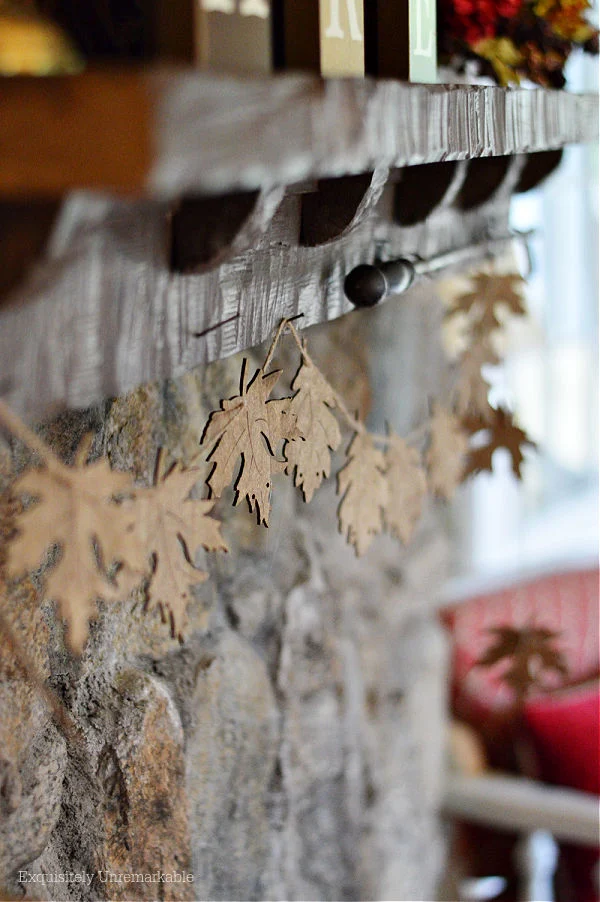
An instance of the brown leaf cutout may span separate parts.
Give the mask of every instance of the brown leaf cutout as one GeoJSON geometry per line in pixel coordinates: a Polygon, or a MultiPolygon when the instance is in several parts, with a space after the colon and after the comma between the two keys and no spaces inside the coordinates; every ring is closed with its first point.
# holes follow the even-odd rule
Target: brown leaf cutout
{"type": "Polygon", "coordinates": [[[516,315],[524,315],[526,311],[523,300],[522,288],[524,281],[520,275],[514,274],[503,275],[479,273],[472,278],[473,290],[465,293],[456,298],[453,309],[447,315],[452,315],[460,311],[472,314],[477,321],[475,327],[476,331],[485,334],[500,326],[500,321],[497,316],[497,305],[502,305],[516,315]]]}
{"type": "Polygon", "coordinates": [[[358,556],[364,554],[375,536],[383,531],[383,515],[388,499],[388,486],[385,473],[386,465],[384,454],[376,448],[370,435],[366,432],[357,432],[354,437],[347,451],[347,461],[344,467],[339,471],[337,479],[337,492],[341,499],[338,509],[338,519],[339,529],[349,543],[353,545],[358,556]]]}
{"type": "Polygon", "coordinates": [[[457,415],[461,418],[472,414],[486,416],[490,409],[488,399],[490,386],[482,374],[481,370],[483,365],[499,363],[499,359],[488,340],[482,339],[475,342],[462,356],[459,363],[459,378],[455,389],[454,400],[454,407],[457,415]]]}
{"type": "Polygon", "coordinates": [[[331,465],[331,452],[336,450],[341,442],[341,433],[336,419],[328,409],[335,406],[335,393],[316,366],[303,360],[293,380],[292,388],[297,393],[292,397],[289,410],[290,414],[295,417],[300,437],[287,441],[284,447],[284,455],[287,461],[286,472],[293,474],[295,486],[301,487],[305,502],[310,502],[323,479],[329,476],[331,465]]]}
{"type": "Polygon", "coordinates": [[[569,674],[564,655],[555,645],[561,634],[544,627],[525,626],[519,629],[507,626],[490,628],[488,631],[494,639],[482,656],[475,662],[475,666],[489,668],[504,660],[509,664],[501,679],[509,685],[519,700],[523,700],[532,688],[540,687],[543,671],[553,670],[564,678],[569,674]]]}
{"type": "Polygon", "coordinates": [[[115,503],[114,496],[134,492],[134,487],[128,474],[112,471],[107,460],[103,459],[87,466],[79,454],[75,466],[69,468],[57,461],[49,468],[28,471],[15,482],[14,491],[36,497],[38,501],[17,517],[18,534],[8,547],[7,574],[17,576],[40,565],[47,549],[54,544],[61,545],[61,555],[46,579],[46,596],[58,601],[60,614],[67,620],[67,641],[74,652],[81,653],[88,634],[88,624],[95,614],[97,597],[113,600],[127,593],[119,584],[119,573],[115,583],[108,580],[105,569],[116,563],[126,564],[129,571],[137,573],[140,581],[145,565],[144,553],[136,527],[136,513],[132,502],[115,503]],[[100,562],[94,547],[99,550],[100,562]]]}
{"type": "Polygon", "coordinates": [[[147,554],[154,557],[154,568],[148,590],[147,605],[149,609],[159,608],[164,619],[169,619],[172,635],[182,637],[187,620],[187,605],[191,597],[190,587],[204,582],[208,576],[206,572],[195,567],[193,562],[196,551],[201,547],[208,551],[228,551],[221,534],[219,521],[207,515],[214,505],[212,501],[189,499],[190,492],[202,476],[198,468],[185,469],[181,464],[176,464],[166,475],[158,476],[161,467],[159,459],[154,487],[141,491],[138,497],[140,528],[147,554]]]}
{"type": "Polygon", "coordinates": [[[389,433],[385,458],[388,489],[388,496],[384,517],[387,530],[405,544],[409,544],[422,512],[423,501],[427,491],[427,478],[421,466],[421,457],[417,450],[411,447],[401,438],[393,433],[389,433]]]}
{"type": "Polygon", "coordinates": [[[455,415],[436,402],[433,407],[433,412],[429,427],[429,445],[426,456],[429,486],[432,493],[448,500],[452,498],[458,485],[463,480],[465,456],[468,449],[468,437],[461,427],[461,423],[455,415]]]}
{"type": "Polygon", "coordinates": [[[299,435],[294,418],[290,413],[290,398],[269,401],[269,395],[280,377],[280,370],[265,375],[262,370],[257,370],[253,378],[246,384],[245,379],[246,360],[243,361],[241,376],[240,395],[221,402],[221,410],[211,413],[202,437],[201,445],[211,449],[207,459],[214,464],[207,482],[213,496],[219,497],[226,486],[231,483],[238,461],[241,457],[241,469],[235,485],[234,506],[245,496],[251,512],[256,513],[258,523],[267,526],[270,512],[270,499],[273,474],[284,470],[285,464],[274,456],[280,441],[294,439],[299,435]]]}
{"type": "Polygon", "coordinates": [[[494,452],[499,448],[506,448],[511,456],[513,473],[518,479],[522,478],[521,467],[524,457],[521,448],[525,446],[536,447],[534,442],[529,439],[525,431],[515,425],[512,414],[503,408],[490,408],[490,415],[486,422],[486,418],[466,420],[465,424],[474,436],[485,430],[483,437],[484,441],[482,445],[471,450],[465,470],[465,476],[485,471],[493,471],[492,461],[494,452]]]}

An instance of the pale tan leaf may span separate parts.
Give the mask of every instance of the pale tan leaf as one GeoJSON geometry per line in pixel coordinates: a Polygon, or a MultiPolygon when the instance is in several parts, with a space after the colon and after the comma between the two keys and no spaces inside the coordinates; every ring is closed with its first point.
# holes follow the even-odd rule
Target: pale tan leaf
{"type": "Polygon", "coordinates": [[[386,463],[386,473],[389,493],[384,517],[387,530],[406,545],[411,539],[422,512],[423,501],[427,491],[427,483],[426,476],[421,466],[421,459],[417,450],[411,447],[400,437],[392,433],[388,437],[388,444],[385,457],[386,463]]]}
{"type": "Polygon", "coordinates": [[[29,471],[15,483],[14,492],[33,496],[39,500],[17,517],[18,536],[10,543],[7,561],[8,575],[17,576],[40,565],[49,547],[55,544],[61,545],[61,556],[47,578],[46,594],[58,602],[60,614],[67,620],[67,639],[73,651],[80,653],[86,641],[89,621],[95,614],[97,598],[114,599],[121,595],[118,585],[108,580],[105,568],[118,563],[124,564],[141,579],[145,564],[143,549],[137,532],[134,508],[130,502],[115,503],[115,496],[134,492],[134,487],[128,475],[111,471],[107,460],[103,459],[88,466],[67,467],[56,462],[52,468],[29,471]],[[102,567],[98,564],[94,543],[99,550],[102,567]]]}
{"type": "Polygon", "coordinates": [[[486,364],[497,364],[500,360],[488,340],[481,339],[468,348],[462,356],[459,363],[459,378],[455,390],[455,411],[460,418],[472,414],[487,416],[489,409],[488,397],[490,386],[482,374],[482,367],[486,364]]]}
{"type": "Polygon", "coordinates": [[[426,456],[426,463],[428,471],[428,483],[432,493],[449,500],[454,494],[457,487],[462,480],[464,473],[465,458],[468,448],[468,437],[461,427],[460,422],[455,415],[437,403],[433,406],[433,412],[429,427],[429,445],[426,456]]]}
{"type": "Polygon", "coordinates": [[[383,531],[383,512],[388,502],[388,488],[385,472],[386,464],[384,454],[376,448],[369,433],[357,432],[348,448],[346,465],[338,472],[337,483],[337,492],[341,499],[338,509],[339,530],[354,547],[357,555],[361,556],[368,548],[375,536],[383,531]]]}
{"type": "Polygon", "coordinates": [[[148,608],[160,608],[162,614],[168,612],[173,636],[182,636],[187,620],[187,605],[191,597],[190,588],[205,581],[209,574],[193,565],[196,552],[201,547],[208,551],[228,551],[221,534],[219,521],[207,515],[214,505],[212,501],[190,499],[189,494],[201,477],[201,470],[194,468],[187,470],[178,464],[165,476],[158,479],[156,486],[139,492],[138,503],[141,536],[148,554],[154,556],[154,568],[148,591],[148,608]]]}
{"type": "Polygon", "coordinates": [[[336,419],[328,408],[335,407],[335,393],[318,369],[312,363],[302,362],[292,384],[292,389],[297,390],[290,403],[290,414],[295,417],[300,437],[287,441],[284,447],[284,455],[287,461],[286,472],[294,474],[294,485],[301,488],[306,502],[310,502],[323,479],[329,476],[331,465],[331,452],[336,450],[341,442],[341,433],[336,419]]]}
{"type": "Polygon", "coordinates": [[[213,496],[220,497],[225,487],[230,484],[239,460],[241,459],[241,469],[235,485],[235,505],[245,496],[251,512],[255,512],[259,523],[268,524],[273,473],[283,470],[285,464],[274,456],[281,441],[293,439],[299,434],[295,422],[295,417],[290,414],[290,398],[269,401],[269,396],[282,372],[276,371],[265,375],[261,370],[257,370],[253,378],[245,384],[245,360],[242,367],[240,395],[221,402],[221,410],[212,412],[205,428],[201,444],[209,450],[208,459],[214,464],[207,483],[213,496]]]}
{"type": "Polygon", "coordinates": [[[498,315],[498,307],[503,307],[515,315],[523,315],[527,312],[524,305],[523,290],[524,280],[516,273],[504,275],[480,273],[473,277],[473,290],[460,295],[454,302],[454,307],[447,315],[451,315],[460,311],[468,313],[471,317],[473,329],[480,334],[488,334],[501,325],[498,315]]]}

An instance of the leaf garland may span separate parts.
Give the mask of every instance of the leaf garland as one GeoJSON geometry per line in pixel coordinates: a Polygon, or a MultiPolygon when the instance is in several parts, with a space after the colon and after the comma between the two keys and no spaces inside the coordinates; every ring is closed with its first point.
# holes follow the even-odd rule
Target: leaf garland
{"type": "Polygon", "coordinates": [[[427,479],[421,464],[421,457],[417,449],[410,446],[405,440],[390,431],[389,442],[386,453],[386,471],[388,487],[388,495],[384,516],[387,530],[406,545],[410,542],[417,524],[420,519],[424,500],[427,493],[427,479]]]}
{"type": "Polygon", "coordinates": [[[287,462],[286,473],[293,475],[295,486],[301,488],[305,501],[310,502],[316,490],[321,484],[322,480],[330,475],[331,463],[331,453],[341,445],[342,438],[338,423],[330,409],[335,407],[336,403],[335,393],[314,364],[303,359],[292,383],[292,388],[296,393],[291,400],[289,412],[295,417],[299,435],[287,441],[284,446],[284,455],[287,462]]]}
{"type": "Polygon", "coordinates": [[[114,600],[119,597],[119,572],[113,582],[108,579],[107,570],[110,565],[127,563],[130,571],[137,571],[140,577],[144,568],[143,550],[136,527],[136,514],[131,501],[115,502],[117,496],[133,492],[134,487],[128,474],[112,471],[106,458],[86,466],[84,452],[79,452],[73,467],[67,467],[55,458],[48,458],[46,468],[30,470],[18,479],[13,487],[14,494],[31,496],[38,501],[16,517],[18,535],[9,545],[6,568],[8,576],[14,578],[40,566],[49,546],[60,545],[60,558],[46,578],[46,595],[58,602],[60,614],[68,621],[67,641],[73,651],[80,654],[86,641],[89,621],[96,614],[96,599],[114,600]]]}
{"type": "Polygon", "coordinates": [[[290,413],[291,399],[274,400],[268,398],[280,377],[281,370],[265,374],[263,369],[257,370],[248,384],[245,379],[246,359],[242,366],[239,395],[221,402],[221,409],[211,414],[202,436],[201,445],[210,451],[206,459],[214,464],[207,482],[212,496],[220,497],[225,487],[231,483],[237,463],[241,458],[241,468],[235,484],[235,506],[246,496],[250,512],[255,512],[259,524],[268,525],[273,474],[285,470],[285,463],[274,456],[278,446],[284,440],[292,440],[299,436],[294,415],[290,413]]]}
{"type": "Polygon", "coordinates": [[[212,501],[190,499],[190,493],[199,481],[201,474],[198,468],[186,469],[178,462],[165,474],[161,474],[162,453],[159,455],[153,488],[140,491],[138,498],[138,518],[144,546],[152,555],[153,572],[147,592],[147,608],[159,608],[164,621],[169,620],[172,636],[182,638],[187,620],[186,608],[190,598],[190,586],[202,584],[208,577],[208,573],[194,566],[195,552],[201,547],[211,552],[228,550],[220,532],[221,522],[207,515],[215,505],[212,501]]]}
{"type": "Polygon", "coordinates": [[[465,470],[465,476],[493,470],[492,463],[494,452],[500,448],[505,448],[511,456],[512,470],[517,479],[522,479],[521,467],[524,460],[522,448],[527,446],[535,448],[535,443],[529,439],[525,431],[519,428],[514,422],[513,415],[502,407],[496,409],[490,407],[488,416],[469,419],[465,419],[464,424],[469,430],[473,436],[481,438],[485,441],[470,451],[465,470]]]}
{"type": "Polygon", "coordinates": [[[462,427],[459,418],[452,412],[438,403],[434,403],[430,426],[430,441],[426,456],[429,486],[432,493],[447,500],[452,498],[459,484],[463,481],[465,460],[468,449],[468,436],[462,427]]]}
{"type": "Polygon", "coordinates": [[[472,277],[473,290],[464,293],[455,300],[453,309],[448,313],[449,317],[459,312],[468,313],[472,320],[474,330],[481,334],[487,334],[491,331],[500,327],[502,323],[498,317],[498,307],[503,307],[515,315],[525,315],[526,311],[524,304],[522,289],[524,281],[520,275],[514,273],[505,275],[479,273],[472,277]]]}
{"type": "MultiPolygon", "coordinates": [[[[473,279],[474,289],[459,297],[450,315],[462,311],[470,317],[471,344],[458,363],[456,384],[447,403],[434,402],[430,419],[409,436],[375,435],[356,419],[310,357],[291,321],[282,320],[262,367],[247,381],[245,359],[242,365],[239,394],[225,401],[207,420],[200,445],[212,466],[207,482],[210,498],[218,498],[235,477],[234,506],[244,497],[259,523],[268,526],[273,478],[278,472],[289,475],[308,503],[331,471],[332,455],[341,447],[340,417],[353,433],[337,478],[338,528],[359,556],[365,553],[376,536],[385,531],[408,544],[419,520],[427,493],[449,500],[465,476],[491,468],[493,453],[499,446],[509,449],[515,475],[521,478],[522,446],[533,444],[503,408],[493,409],[488,402],[488,385],[480,370],[484,364],[499,362],[490,337],[499,326],[498,304],[519,315],[525,312],[519,290],[521,277],[479,275],[473,279]],[[271,397],[282,371],[267,371],[279,340],[287,331],[299,349],[302,360],[291,385],[293,395],[277,399],[271,397]],[[470,436],[479,446],[469,447],[470,436]]],[[[196,550],[227,551],[218,520],[208,516],[214,501],[192,499],[189,494],[199,481],[199,470],[176,463],[164,474],[160,457],[154,484],[147,489],[134,485],[129,475],[112,471],[106,458],[86,466],[87,448],[79,450],[74,466],[67,466],[0,401],[0,424],[39,455],[43,467],[28,471],[15,482],[12,491],[35,499],[16,517],[17,534],[10,540],[5,569],[10,578],[40,566],[49,547],[60,545],[60,557],[46,578],[46,596],[56,599],[67,624],[67,640],[74,653],[82,652],[99,597],[109,601],[125,597],[133,587],[147,580],[147,609],[158,608],[174,636],[183,637],[191,588],[207,579],[207,573],[194,565],[196,550]]]]}
{"type": "Polygon", "coordinates": [[[501,626],[488,629],[492,641],[487,649],[475,663],[477,667],[490,668],[504,660],[508,665],[500,677],[514,692],[518,702],[522,703],[529,692],[535,688],[541,688],[543,672],[550,670],[565,678],[569,673],[564,653],[555,645],[561,634],[545,627],[525,626],[521,628],[501,626]]]}
{"type": "Polygon", "coordinates": [[[337,475],[337,492],[341,499],[338,509],[339,530],[354,547],[358,556],[365,553],[375,536],[383,531],[383,515],[388,503],[388,485],[386,477],[386,463],[384,453],[376,448],[372,436],[366,431],[356,432],[347,451],[347,462],[337,475]]]}

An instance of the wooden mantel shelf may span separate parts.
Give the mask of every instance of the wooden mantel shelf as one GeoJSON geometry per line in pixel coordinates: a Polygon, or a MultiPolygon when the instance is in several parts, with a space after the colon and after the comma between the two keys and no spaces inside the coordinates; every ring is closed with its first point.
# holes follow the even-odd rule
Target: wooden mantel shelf
{"type": "Polygon", "coordinates": [[[0,196],[58,194],[78,187],[165,198],[188,192],[207,194],[259,189],[311,179],[371,171],[378,166],[401,167],[417,164],[539,151],[597,138],[598,131],[597,95],[577,95],[559,91],[510,89],[482,86],[429,86],[367,80],[322,80],[297,74],[258,79],[239,79],[180,70],[127,70],[87,71],[81,75],[39,79],[19,78],[3,80],[0,90],[0,196]]]}
{"type": "Polygon", "coordinates": [[[510,194],[532,186],[532,168],[557,164],[556,148],[597,138],[597,96],[538,90],[509,90],[493,87],[411,85],[388,81],[321,80],[299,75],[243,80],[183,70],[88,71],[80,76],[41,79],[9,78],[0,84],[0,201],[7,259],[25,243],[18,223],[36,223],[57,209],[45,248],[9,285],[0,301],[0,395],[29,419],[64,407],[83,407],[148,381],[170,377],[253,346],[269,337],[282,316],[302,316],[301,327],[333,319],[352,310],[344,290],[344,278],[357,264],[412,255],[427,258],[476,245],[486,251],[486,240],[507,242],[510,194]],[[427,200],[427,210],[415,216],[415,198],[427,200]]]}

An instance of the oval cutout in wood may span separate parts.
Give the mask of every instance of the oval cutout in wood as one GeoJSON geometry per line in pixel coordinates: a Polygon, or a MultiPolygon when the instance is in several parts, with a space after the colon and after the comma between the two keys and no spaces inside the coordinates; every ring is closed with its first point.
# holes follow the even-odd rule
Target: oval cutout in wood
{"type": "Polygon", "coordinates": [[[456,204],[458,208],[466,211],[481,206],[493,197],[504,181],[508,173],[513,158],[509,156],[499,156],[497,157],[483,157],[474,159],[469,162],[465,179],[457,197],[456,204]]]}
{"type": "Polygon", "coordinates": [[[524,193],[529,191],[536,187],[558,168],[562,160],[563,154],[563,149],[546,151],[528,154],[515,189],[515,193],[524,193]]]}
{"type": "Polygon", "coordinates": [[[272,197],[258,191],[219,196],[185,197],[181,199],[171,214],[171,250],[170,255],[171,267],[175,272],[186,273],[202,272],[223,262],[229,257],[241,252],[257,241],[264,232],[283,194],[282,190],[272,197]]]}
{"type": "Polygon", "coordinates": [[[2,298],[22,281],[29,270],[44,251],[61,204],[61,199],[40,199],[28,201],[0,201],[0,256],[2,263],[0,270],[0,298],[2,298]]]}
{"type": "Polygon", "coordinates": [[[393,214],[395,222],[402,226],[412,226],[424,221],[430,214],[444,199],[454,179],[458,163],[454,161],[440,163],[426,164],[407,167],[401,171],[401,177],[394,189],[393,214]]]}
{"type": "Polygon", "coordinates": [[[370,190],[373,178],[373,172],[358,175],[318,180],[317,192],[302,194],[301,220],[299,241],[301,245],[311,247],[318,246],[339,237],[353,222],[363,200],[370,190]]]}

